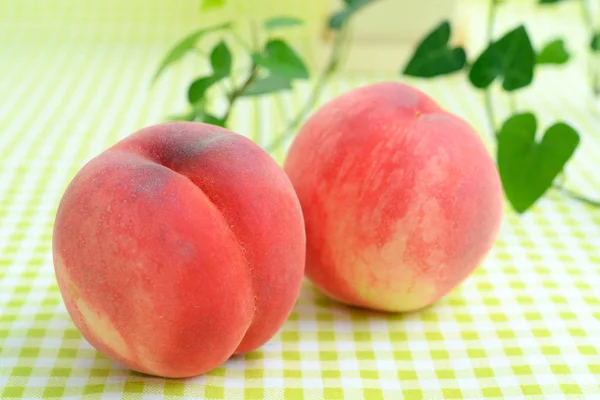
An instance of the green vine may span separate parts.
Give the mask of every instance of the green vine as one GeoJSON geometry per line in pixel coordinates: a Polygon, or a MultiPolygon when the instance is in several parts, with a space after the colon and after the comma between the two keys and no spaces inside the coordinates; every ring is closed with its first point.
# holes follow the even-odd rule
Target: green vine
{"type": "MultiPolygon", "coordinates": [[[[484,105],[490,132],[495,140],[497,164],[505,194],[513,208],[520,213],[527,211],[550,189],[590,206],[600,207],[600,201],[591,199],[565,187],[558,179],[579,145],[580,137],[576,129],[559,120],[539,134],[535,113],[517,109],[515,93],[533,83],[535,69],[555,65],[565,64],[570,58],[563,39],[559,38],[547,43],[539,49],[534,49],[525,25],[520,25],[498,38],[494,38],[497,11],[501,0],[490,0],[486,31],[486,46],[475,59],[468,61],[465,50],[459,46],[451,46],[452,27],[449,21],[444,21],[424,37],[402,71],[404,75],[425,78],[432,78],[465,71],[472,86],[483,91],[484,105]],[[499,85],[508,97],[510,114],[500,125],[494,107],[492,85],[499,85]]],[[[232,113],[240,99],[274,94],[292,90],[295,82],[309,80],[310,74],[305,62],[289,43],[278,37],[277,31],[302,25],[303,21],[290,15],[263,20],[261,25],[251,22],[251,44],[239,34],[231,22],[195,31],[176,44],[164,59],[155,76],[155,80],[168,68],[190,53],[200,55],[210,63],[211,72],[197,77],[187,89],[188,111],[170,118],[176,120],[199,121],[227,127],[232,113]],[[233,58],[228,46],[230,40],[238,42],[245,53],[246,64],[244,78],[241,83],[236,84],[232,70],[233,58]],[[210,92],[225,97],[226,110],[220,114],[213,111],[208,96],[210,92]],[[208,53],[200,44],[205,36],[220,35],[217,43],[208,53]]],[[[289,139],[317,104],[327,83],[339,69],[349,33],[349,22],[361,9],[377,0],[343,0],[343,8],[329,16],[327,24],[334,36],[329,56],[322,71],[316,77],[310,93],[295,115],[285,119],[283,131],[264,147],[273,152],[289,139]]],[[[581,12],[590,35],[590,48],[592,52],[600,52],[600,34],[596,30],[592,17],[583,0],[575,0],[581,2],[581,12]]],[[[202,9],[207,11],[223,7],[225,0],[203,0],[202,9]]],[[[541,5],[568,0],[538,0],[541,5]]],[[[593,76],[595,88],[599,77],[593,76]]]]}
{"type": "MultiPolygon", "coordinates": [[[[493,40],[497,10],[499,0],[491,0],[487,19],[486,34],[486,47],[472,63],[463,62],[460,54],[465,51],[460,48],[450,49],[451,24],[445,21],[428,34],[418,46],[403,72],[406,75],[424,78],[430,78],[468,69],[468,79],[473,86],[484,91],[484,102],[488,123],[496,144],[496,158],[504,191],[513,208],[520,213],[525,212],[539,200],[549,189],[553,188],[568,197],[594,207],[600,207],[600,202],[589,198],[565,187],[556,181],[578,146],[580,139],[578,132],[567,123],[559,121],[548,127],[538,141],[537,120],[533,112],[517,112],[513,93],[533,83],[535,69],[549,65],[565,64],[570,58],[562,39],[556,39],[546,44],[538,52],[533,48],[526,27],[522,25],[506,33],[497,40],[493,40]],[[495,82],[499,83],[509,99],[510,115],[499,128],[495,115],[491,86],[495,82]],[[437,73],[431,74],[431,63],[435,63],[437,73]]],[[[555,3],[561,0],[540,0],[540,3],[555,3]]]]}
{"type": "MultiPolygon", "coordinates": [[[[261,44],[258,39],[258,28],[254,22],[251,23],[252,45],[239,35],[230,22],[197,31],[188,36],[175,45],[163,60],[154,78],[158,79],[166,69],[179,61],[189,53],[195,53],[209,59],[212,72],[199,77],[190,84],[187,94],[189,110],[182,114],[171,116],[170,120],[199,121],[221,126],[228,126],[231,114],[240,98],[263,96],[291,90],[295,81],[309,79],[309,72],[304,60],[293,50],[292,46],[276,35],[276,31],[302,25],[303,21],[295,17],[282,16],[263,20],[262,28],[268,40],[261,44]],[[235,84],[232,68],[232,56],[227,43],[229,37],[238,42],[248,55],[250,65],[244,81],[239,85],[235,84]],[[207,95],[218,88],[227,101],[227,107],[220,116],[211,111],[207,95]],[[221,39],[208,56],[197,46],[204,37],[221,33],[221,39]],[[223,81],[228,81],[229,85],[223,85],[223,81]],[[230,91],[225,90],[227,86],[232,87],[230,91]]],[[[341,62],[344,46],[348,41],[349,23],[352,17],[365,7],[376,0],[343,0],[344,7],[331,15],[328,21],[328,28],[333,31],[334,39],[329,58],[324,68],[317,78],[307,99],[295,115],[286,122],[283,132],[271,143],[266,146],[267,151],[272,151],[280,147],[292,134],[315,107],[328,81],[337,71],[341,62]]],[[[204,0],[201,8],[205,11],[219,9],[225,5],[225,0],[204,0]]]]}
{"type": "Polygon", "coordinates": [[[266,147],[267,151],[271,152],[280,147],[292,134],[305,119],[314,108],[323,91],[327,82],[337,70],[340,63],[343,45],[345,45],[349,27],[345,26],[334,33],[335,36],[329,58],[324,69],[318,78],[307,100],[298,113],[287,125],[282,133],[276,137],[276,139],[266,147]]]}
{"type": "MultiPolygon", "coordinates": [[[[491,89],[487,88],[485,92],[485,106],[488,118],[490,129],[491,134],[495,137],[496,133],[496,125],[497,127],[494,111],[491,89]]],[[[487,46],[491,45],[494,32],[495,23],[496,19],[496,8],[497,0],[492,0],[492,2],[488,12],[487,26],[486,33],[486,38],[487,46]]]]}

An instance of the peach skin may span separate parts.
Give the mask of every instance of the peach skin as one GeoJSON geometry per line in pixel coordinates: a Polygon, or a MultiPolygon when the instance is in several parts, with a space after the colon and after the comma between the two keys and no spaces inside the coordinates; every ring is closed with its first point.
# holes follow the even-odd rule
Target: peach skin
{"type": "Polygon", "coordinates": [[[434,303],[465,279],[485,257],[495,241],[501,223],[503,201],[501,185],[495,164],[480,138],[466,122],[442,109],[430,98],[416,89],[400,83],[385,82],[355,89],[332,100],[317,111],[302,127],[289,152],[284,167],[299,197],[305,220],[307,240],[306,274],[313,283],[331,297],[351,305],[392,312],[416,310],[434,303]]]}
{"type": "Polygon", "coordinates": [[[305,234],[300,205],[288,177],[270,156],[247,138],[215,126],[199,123],[178,122],[151,126],[131,135],[94,158],[81,169],[69,185],[59,205],[54,226],[53,251],[56,276],[66,307],[77,328],[98,351],[127,367],[143,373],[167,377],[188,377],[202,374],[222,364],[232,355],[245,353],[260,347],[276,333],[290,314],[299,292],[305,266],[305,234]]]}

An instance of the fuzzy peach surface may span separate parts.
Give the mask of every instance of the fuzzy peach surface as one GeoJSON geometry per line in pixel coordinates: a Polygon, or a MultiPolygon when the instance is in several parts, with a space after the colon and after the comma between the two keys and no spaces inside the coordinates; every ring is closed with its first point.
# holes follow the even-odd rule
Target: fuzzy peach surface
{"type": "Polygon", "coordinates": [[[305,233],[299,202],[286,175],[271,157],[248,139],[220,128],[205,124],[181,122],[148,127],[124,139],[86,164],[69,185],[60,203],[54,226],[53,248],[56,276],[67,309],[77,327],[88,341],[102,353],[128,367],[144,373],[168,377],[184,377],[202,374],[222,364],[233,354],[241,354],[258,348],[274,335],[289,315],[299,292],[305,264],[305,233]]]}
{"type": "Polygon", "coordinates": [[[502,218],[502,191],[496,165],[475,131],[463,120],[443,110],[428,96],[405,84],[386,82],[353,90],[331,101],[317,111],[301,129],[290,150],[285,163],[285,169],[299,197],[305,220],[307,239],[306,274],[319,288],[332,297],[348,304],[388,311],[408,311],[418,309],[434,303],[465,279],[484,258],[494,243],[502,218]]]}

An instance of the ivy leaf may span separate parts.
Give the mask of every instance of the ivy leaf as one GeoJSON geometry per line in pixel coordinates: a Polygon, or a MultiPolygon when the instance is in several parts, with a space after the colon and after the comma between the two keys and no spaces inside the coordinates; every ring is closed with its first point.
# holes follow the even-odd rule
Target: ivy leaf
{"type": "Polygon", "coordinates": [[[335,13],[329,18],[328,25],[331,29],[338,30],[342,28],[348,21],[352,16],[362,8],[372,2],[372,0],[344,0],[346,7],[341,11],[335,13]]]}
{"type": "Polygon", "coordinates": [[[556,123],[546,130],[541,142],[537,142],[535,138],[537,128],[536,117],[531,113],[512,115],[503,125],[498,135],[498,151],[497,155],[499,171],[503,187],[509,201],[517,212],[522,213],[534,204],[551,186],[558,174],[562,172],[564,166],[573,154],[579,143],[579,135],[573,128],[562,122],[556,123]]]}
{"type": "Polygon", "coordinates": [[[204,11],[208,11],[216,9],[221,8],[225,5],[226,1],[224,0],[202,0],[201,6],[201,10],[204,11]]]}
{"type": "Polygon", "coordinates": [[[287,43],[279,39],[274,39],[267,42],[263,53],[252,53],[253,60],[256,64],[269,70],[273,75],[277,75],[291,79],[308,79],[309,73],[303,61],[287,43]]]}
{"type": "Polygon", "coordinates": [[[202,122],[222,127],[225,127],[225,121],[221,118],[215,116],[211,114],[205,113],[200,114],[196,120],[197,121],[202,122]]]}
{"type": "Polygon", "coordinates": [[[190,104],[196,103],[204,97],[206,91],[213,85],[223,78],[223,76],[217,75],[211,75],[209,76],[201,77],[192,82],[188,90],[188,100],[190,104]]]}
{"type": "Polygon", "coordinates": [[[231,23],[225,23],[219,25],[199,30],[189,35],[176,44],[165,57],[161,63],[159,68],[153,78],[153,82],[155,82],[165,69],[172,64],[178,61],[194,48],[198,40],[203,36],[209,33],[229,28],[231,23]]]}
{"type": "Polygon", "coordinates": [[[332,29],[336,30],[340,30],[342,27],[349,19],[353,14],[352,8],[347,8],[347,9],[337,12],[331,15],[328,22],[328,26],[332,29]]]}
{"type": "Polygon", "coordinates": [[[512,91],[529,85],[533,80],[535,60],[535,53],[525,27],[522,25],[507,33],[504,37],[488,46],[479,57],[472,66],[469,74],[469,78],[472,84],[478,88],[487,88],[497,77],[503,77],[502,87],[507,91],[512,91]]]}
{"type": "Polygon", "coordinates": [[[451,27],[449,21],[444,21],[426,36],[418,46],[414,54],[406,66],[403,73],[410,76],[421,77],[427,78],[452,73],[460,70],[465,66],[466,60],[466,55],[464,49],[460,47],[452,48],[448,45],[451,34],[451,27]]]}
{"type": "Polygon", "coordinates": [[[294,17],[275,17],[269,19],[264,22],[264,28],[267,30],[272,30],[274,29],[290,27],[302,25],[303,21],[301,19],[294,17]]]}
{"type": "Polygon", "coordinates": [[[203,122],[219,126],[225,126],[225,121],[221,118],[217,117],[206,110],[206,103],[204,98],[201,98],[192,105],[191,110],[187,113],[180,116],[174,116],[177,117],[183,117],[181,120],[196,122],[203,122]]]}
{"type": "Polygon", "coordinates": [[[546,44],[538,54],[536,59],[537,64],[562,64],[566,63],[569,59],[569,53],[566,51],[564,41],[561,39],[556,39],[546,44]]]}
{"type": "Polygon", "coordinates": [[[224,41],[220,41],[213,49],[210,55],[210,60],[213,71],[215,76],[221,76],[223,77],[228,75],[231,73],[232,61],[232,57],[231,53],[229,49],[224,41]]]}
{"type": "Polygon", "coordinates": [[[593,52],[597,52],[600,51],[600,32],[599,34],[598,32],[593,35],[591,40],[590,43],[590,47],[593,52]]]}
{"type": "Polygon", "coordinates": [[[284,77],[276,75],[270,75],[263,78],[259,78],[250,85],[248,87],[241,95],[244,96],[259,96],[267,94],[284,90],[288,90],[292,88],[290,80],[284,77]]]}

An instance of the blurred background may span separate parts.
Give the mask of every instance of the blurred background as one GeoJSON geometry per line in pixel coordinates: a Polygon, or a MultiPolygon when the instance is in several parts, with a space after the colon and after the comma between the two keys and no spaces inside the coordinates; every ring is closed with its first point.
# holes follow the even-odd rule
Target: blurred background
{"type": "MultiPolygon", "coordinates": [[[[562,65],[536,69],[534,83],[508,96],[492,85],[497,126],[513,109],[534,111],[542,127],[561,119],[577,127],[584,143],[570,163],[577,172],[569,175],[569,183],[585,191],[599,193],[600,184],[593,176],[593,160],[598,149],[596,100],[593,91],[596,54],[590,51],[590,38],[594,35],[598,12],[597,1],[508,0],[504,1],[450,0],[371,0],[349,19],[337,66],[311,104],[310,99],[335,45],[337,31],[328,26],[331,16],[350,5],[353,0],[259,0],[146,0],[142,1],[6,0],[0,2],[0,85],[3,96],[0,106],[0,160],[11,168],[63,168],[62,185],[89,159],[121,138],[147,125],[165,121],[190,110],[186,94],[192,81],[210,71],[209,53],[224,38],[233,56],[232,80],[243,80],[251,60],[247,46],[254,41],[261,45],[270,38],[283,38],[305,63],[311,77],[292,81],[292,89],[265,95],[238,98],[226,126],[268,148],[280,163],[284,158],[285,150],[298,126],[290,123],[308,105],[299,123],[316,107],[332,97],[354,87],[383,80],[403,81],[416,86],[435,98],[444,107],[470,121],[490,146],[492,142],[484,104],[484,92],[471,86],[464,71],[430,79],[402,75],[402,71],[423,37],[445,19],[452,23],[451,45],[464,47],[469,65],[487,44],[490,4],[495,3],[494,39],[523,23],[536,50],[552,39],[562,38],[571,59],[562,65]],[[164,70],[153,85],[153,78],[168,52],[191,32],[229,22],[232,28],[203,36],[192,49],[164,70]],[[297,18],[302,23],[268,32],[261,26],[267,19],[280,16],[297,18]]],[[[215,116],[226,112],[227,82],[218,88],[205,91],[206,105],[215,116]]]]}

